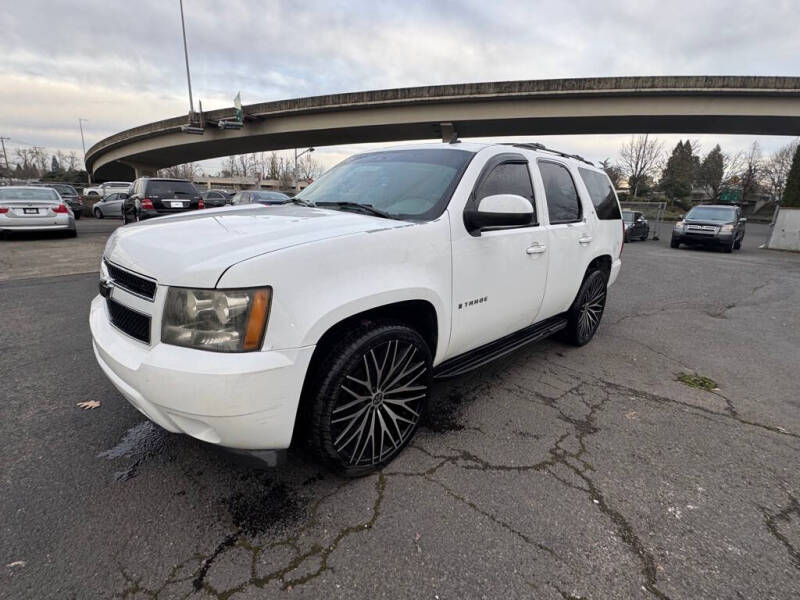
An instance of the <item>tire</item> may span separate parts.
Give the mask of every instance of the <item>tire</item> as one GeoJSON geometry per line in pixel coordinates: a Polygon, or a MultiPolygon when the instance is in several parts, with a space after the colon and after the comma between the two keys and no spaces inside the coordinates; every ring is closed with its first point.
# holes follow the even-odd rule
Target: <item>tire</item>
{"type": "Polygon", "coordinates": [[[740,238],[735,242],[733,247],[735,250],[739,250],[741,249],[742,241],[743,238],[740,238]]]}
{"type": "Polygon", "coordinates": [[[584,280],[574,302],[567,313],[568,325],[563,331],[562,338],[569,343],[576,346],[583,346],[591,340],[599,325],[604,310],[607,293],[607,276],[605,272],[596,270],[588,274],[584,280]]]}
{"type": "Polygon", "coordinates": [[[75,220],[79,220],[81,217],[81,213],[79,212],[74,212],[74,216],[75,220]]]}
{"type": "Polygon", "coordinates": [[[670,242],[670,247],[674,249],[677,248],[679,248],[680,244],[680,242],[673,239],[670,242]]]}
{"type": "Polygon", "coordinates": [[[732,253],[735,243],[733,239],[729,242],[731,243],[724,247],[723,248],[724,253],[732,253]]]}
{"type": "Polygon", "coordinates": [[[77,230],[75,229],[71,229],[73,230],[67,230],[67,233],[66,231],[65,236],[69,238],[73,238],[77,237],[77,230]]]}
{"type": "Polygon", "coordinates": [[[99,219],[103,219],[105,217],[104,216],[101,210],[97,209],[94,209],[93,213],[94,213],[95,218],[99,219]]]}
{"type": "Polygon", "coordinates": [[[127,212],[123,209],[121,212],[122,224],[125,225],[128,223],[126,213],[127,212]]]}
{"type": "Polygon", "coordinates": [[[312,449],[319,459],[335,471],[350,477],[363,476],[379,470],[397,456],[413,437],[428,401],[432,377],[432,355],[425,340],[414,330],[399,322],[379,321],[361,325],[330,348],[317,369],[308,375],[317,379],[310,388],[307,399],[310,405],[307,435],[312,449]]]}

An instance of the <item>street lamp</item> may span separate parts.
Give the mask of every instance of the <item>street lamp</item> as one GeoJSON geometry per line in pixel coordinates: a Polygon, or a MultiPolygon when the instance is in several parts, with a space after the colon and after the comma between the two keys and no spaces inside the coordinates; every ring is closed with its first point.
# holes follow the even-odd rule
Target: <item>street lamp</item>
{"type": "Polygon", "coordinates": [[[180,8],[182,29],[186,68],[188,88],[189,93],[190,109],[189,113],[190,121],[191,123],[194,114],[190,75],[188,53],[186,38],[184,15],[182,0],[179,0],[180,8]]]}
{"type": "Polygon", "coordinates": [[[82,118],[78,118],[81,135],[84,163],[84,168],[86,168],[87,174],[87,183],[91,183],[91,177],[89,173],[88,169],[86,165],[86,152],[85,145],[83,128],[82,126],[83,122],[88,122],[88,119],[82,118]]]}
{"type": "Polygon", "coordinates": [[[315,152],[315,147],[311,147],[299,153],[295,147],[294,152],[294,165],[293,178],[294,182],[293,187],[298,192],[298,180],[297,176],[298,166],[298,158],[302,157],[305,153],[315,152]]]}

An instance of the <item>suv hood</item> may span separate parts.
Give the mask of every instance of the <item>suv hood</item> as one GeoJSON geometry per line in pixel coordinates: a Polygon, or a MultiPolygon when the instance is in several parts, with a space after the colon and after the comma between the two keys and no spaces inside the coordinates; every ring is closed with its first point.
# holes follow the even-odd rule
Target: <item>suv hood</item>
{"type": "Polygon", "coordinates": [[[214,288],[224,271],[236,263],[267,253],[331,238],[366,233],[407,226],[408,222],[391,220],[355,213],[290,205],[278,206],[247,206],[203,210],[150,220],[118,228],[108,241],[103,255],[113,263],[156,279],[159,284],[193,287],[214,288]]]}

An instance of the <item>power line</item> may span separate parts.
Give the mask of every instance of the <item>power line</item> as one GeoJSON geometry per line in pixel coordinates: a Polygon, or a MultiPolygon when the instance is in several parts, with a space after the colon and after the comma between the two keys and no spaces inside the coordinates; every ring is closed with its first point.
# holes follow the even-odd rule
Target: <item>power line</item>
{"type": "Polygon", "coordinates": [[[5,140],[10,140],[10,138],[0,136],[0,145],[2,145],[2,149],[4,157],[6,170],[9,171],[10,169],[7,155],[5,145],[5,140]]]}

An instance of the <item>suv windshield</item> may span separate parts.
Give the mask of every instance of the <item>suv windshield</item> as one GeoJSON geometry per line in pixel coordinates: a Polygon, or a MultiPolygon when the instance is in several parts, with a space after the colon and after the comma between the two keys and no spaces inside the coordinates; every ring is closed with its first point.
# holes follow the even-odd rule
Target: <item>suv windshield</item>
{"type": "Polygon", "coordinates": [[[436,218],[442,213],[464,170],[472,157],[472,152],[447,148],[443,149],[396,150],[370,153],[351,157],[333,168],[295,197],[321,206],[341,204],[343,208],[349,203],[371,206],[395,218],[424,220],[436,218]]]}
{"type": "Polygon", "coordinates": [[[198,193],[193,184],[187,181],[151,180],[146,183],[146,195],[160,197],[171,197],[177,195],[197,195],[198,193]]]}
{"type": "Polygon", "coordinates": [[[691,209],[686,217],[688,219],[720,221],[731,221],[735,220],[735,209],[727,207],[698,206],[691,209]]]}

